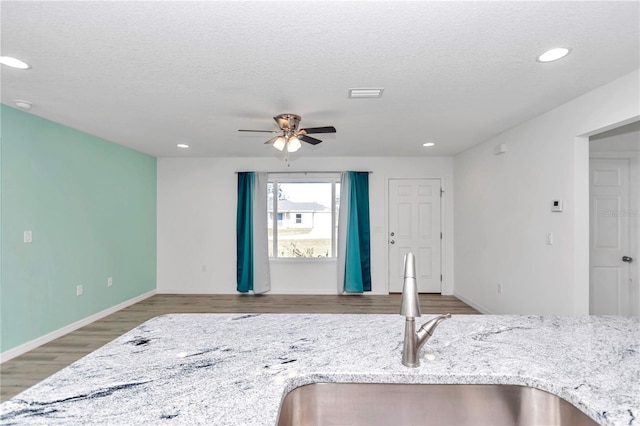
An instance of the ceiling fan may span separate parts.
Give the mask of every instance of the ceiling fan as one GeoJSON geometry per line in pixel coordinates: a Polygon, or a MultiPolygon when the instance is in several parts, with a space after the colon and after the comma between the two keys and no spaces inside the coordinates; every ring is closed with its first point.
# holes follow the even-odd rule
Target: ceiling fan
{"type": "Polygon", "coordinates": [[[286,152],[296,152],[301,146],[301,141],[308,143],[312,145],[316,145],[322,142],[322,140],[309,136],[309,134],[330,133],[336,133],[335,127],[331,126],[307,128],[303,129],[298,129],[299,122],[301,121],[301,116],[294,114],[281,114],[273,117],[281,130],[280,131],[270,130],[238,130],[243,132],[283,133],[265,142],[265,144],[273,145],[277,150],[282,151],[286,148],[286,152]]]}

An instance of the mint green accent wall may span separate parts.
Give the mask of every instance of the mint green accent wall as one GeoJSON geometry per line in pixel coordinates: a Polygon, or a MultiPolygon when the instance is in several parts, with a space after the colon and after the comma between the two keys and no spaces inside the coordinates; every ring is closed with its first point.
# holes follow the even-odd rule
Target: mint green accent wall
{"type": "Polygon", "coordinates": [[[0,245],[0,353],[13,348],[156,288],[156,158],[12,108],[1,104],[0,117],[1,230],[0,245]],[[23,243],[24,230],[32,230],[33,243],[23,243]],[[84,287],[84,294],[76,297],[76,287],[81,283],[84,287]],[[107,287],[107,277],[113,277],[113,287],[107,287]]]}

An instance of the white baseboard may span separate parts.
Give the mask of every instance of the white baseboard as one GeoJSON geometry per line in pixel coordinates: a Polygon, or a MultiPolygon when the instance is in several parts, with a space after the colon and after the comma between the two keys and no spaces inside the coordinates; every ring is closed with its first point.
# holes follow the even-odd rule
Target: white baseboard
{"type": "MultiPolygon", "coordinates": [[[[308,290],[300,289],[293,290],[289,289],[273,289],[263,294],[266,295],[344,295],[387,295],[390,293],[386,292],[375,291],[360,293],[338,293],[337,288],[336,290],[322,289],[312,289],[308,290]]],[[[234,290],[222,292],[205,292],[201,291],[191,292],[186,292],[183,290],[173,289],[167,289],[157,292],[157,294],[178,295],[186,295],[184,294],[193,295],[238,295],[243,294],[234,290]]],[[[253,292],[245,293],[244,294],[249,295],[253,295],[253,292]]]]}
{"type": "Polygon", "coordinates": [[[471,301],[464,297],[459,295],[454,292],[454,296],[466,304],[470,306],[481,313],[485,315],[492,315],[493,313],[489,310],[484,307],[479,305],[476,303],[471,301]]]}
{"type": "Polygon", "coordinates": [[[151,291],[140,295],[109,308],[66,326],[33,340],[16,347],[0,353],[0,363],[3,363],[60,337],[116,312],[150,297],[156,294],[156,290],[151,291]]]}

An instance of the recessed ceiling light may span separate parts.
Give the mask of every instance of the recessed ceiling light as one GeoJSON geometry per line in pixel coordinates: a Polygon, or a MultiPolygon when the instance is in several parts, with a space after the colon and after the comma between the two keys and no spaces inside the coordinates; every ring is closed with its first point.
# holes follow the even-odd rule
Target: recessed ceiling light
{"type": "Polygon", "coordinates": [[[30,67],[29,65],[22,61],[16,58],[12,57],[4,56],[0,56],[0,64],[3,64],[8,66],[11,67],[19,69],[29,69],[30,67]]]}
{"type": "Polygon", "coordinates": [[[189,145],[181,143],[179,144],[177,144],[178,149],[179,148],[183,148],[184,149],[189,148],[189,145]]]}
{"type": "Polygon", "coordinates": [[[549,50],[538,56],[537,61],[545,63],[546,62],[550,62],[555,61],[562,58],[566,56],[571,52],[571,48],[560,47],[558,48],[554,48],[549,50]]]}
{"type": "Polygon", "coordinates": [[[27,111],[31,110],[32,106],[32,104],[26,101],[20,100],[16,100],[15,103],[16,107],[22,110],[27,111]]]}
{"type": "Polygon", "coordinates": [[[427,142],[422,145],[425,147],[431,147],[435,145],[435,143],[431,142],[427,142]]]}
{"type": "Polygon", "coordinates": [[[349,98],[380,98],[385,88],[354,88],[349,90],[349,98]]]}

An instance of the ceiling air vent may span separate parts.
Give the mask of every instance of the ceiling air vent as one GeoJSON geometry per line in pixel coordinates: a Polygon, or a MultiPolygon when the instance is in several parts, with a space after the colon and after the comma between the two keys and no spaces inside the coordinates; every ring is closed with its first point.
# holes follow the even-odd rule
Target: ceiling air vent
{"type": "Polygon", "coordinates": [[[349,90],[349,98],[380,98],[385,88],[354,88],[349,90]]]}

